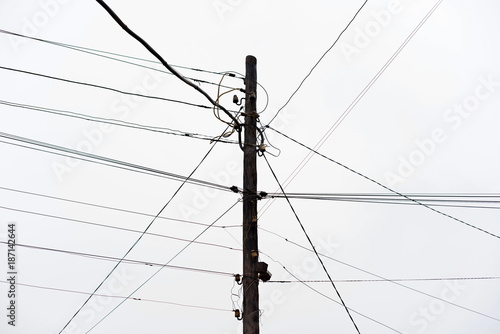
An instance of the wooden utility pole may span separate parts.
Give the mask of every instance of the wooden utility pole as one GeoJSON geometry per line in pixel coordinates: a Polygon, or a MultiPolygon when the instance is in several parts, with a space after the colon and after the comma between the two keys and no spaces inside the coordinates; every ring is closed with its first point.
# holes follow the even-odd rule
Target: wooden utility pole
{"type": "Polygon", "coordinates": [[[256,108],[256,86],[257,81],[256,58],[250,55],[246,57],[245,100],[244,149],[243,174],[243,276],[242,280],[243,288],[243,334],[258,334],[260,313],[259,306],[259,289],[258,291],[259,280],[256,268],[258,260],[257,210],[257,171],[256,126],[258,114],[256,108]]]}

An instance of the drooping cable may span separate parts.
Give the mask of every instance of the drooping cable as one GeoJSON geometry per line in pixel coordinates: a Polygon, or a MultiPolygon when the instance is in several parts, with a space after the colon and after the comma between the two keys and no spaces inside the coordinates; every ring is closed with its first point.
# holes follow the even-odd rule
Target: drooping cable
{"type": "Polygon", "coordinates": [[[213,100],[210,95],[198,86],[187,79],[180,74],[166,62],[160,54],[154,49],[143,39],[130,29],[124,23],[114,11],[102,0],[96,0],[108,13],[122,29],[124,29],[126,32],[140,43],[153,55],[172,73],[183,82],[198,91],[210,101],[212,105],[216,106],[222,110],[233,122],[233,126],[239,131],[241,131],[241,126],[238,120],[225,108],[213,100]]]}
{"type": "Polygon", "coordinates": [[[286,194],[277,176],[271,166],[265,154],[263,156],[274,178],[279,186],[287,201],[302,230],[308,241],[317,258],[326,274],[334,289],[349,317],[352,323],[356,329],[359,334],[360,334],[358,327],[351,314],[347,306],[341,296],[327,269],[317,251],[309,236],[289,199],[286,196],[286,194]]]}

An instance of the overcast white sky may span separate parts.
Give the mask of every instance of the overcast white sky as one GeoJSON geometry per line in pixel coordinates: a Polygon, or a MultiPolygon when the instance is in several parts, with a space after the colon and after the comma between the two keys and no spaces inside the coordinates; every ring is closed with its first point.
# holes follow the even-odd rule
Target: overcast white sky
{"type": "MultiPolygon", "coordinates": [[[[492,0],[371,0],[271,125],[278,130],[394,190],[406,194],[499,194],[500,88],[499,3],[492,0]],[[416,30],[437,3],[432,15],[416,30]]],[[[244,73],[246,54],[258,57],[258,81],[269,93],[269,104],[260,117],[262,124],[267,124],[357,11],[364,1],[260,1],[238,0],[144,1],[107,1],[128,26],[145,39],[171,64],[218,72],[233,71],[244,73]]],[[[0,144],[0,241],[7,242],[7,223],[16,223],[19,244],[119,258],[123,257],[140,234],[87,223],[144,231],[152,217],[116,210],[121,209],[156,215],[182,184],[178,181],[41,152],[47,148],[2,137],[0,144]]],[[[410,279],[500,277],[500,239],[463,223],[500,235],[499,209],[434,207],[462,222],[446,217],[422,206],[293,199],[292,204],[318,250],[333,280],[410,279]]],[[[186,176],[190,174],[211,147],[208,141],[102,123],[6,105],[5,101],[217,137],[226,127],[208,109],[142,98],[1,69],[0,132],[186,176]]],[[[241,291],[231,275],[164,268],[136,293],[113,312],[121,299],[94,296],[63,333],[241,333],[241,324],[230,310],[241,307],[241,291]]],[[[344,282],[335,283],[362,333],[473,333],[491,334],[500,332],[500,279],[344,282]]],[[[15,328],[7,324],[8,284],[0,283],[1,333],[59,333],[117,262],[18,246],[17,261],[17,315],[15,328]]],[[[54,45],[0,33],[0,66],[208,106],[209,101],[171,75],[54,45]]],[[[161,69],[160,65],[117,55],[155,59],[112,20],[96,1],[56,0],[0,1],[0,29],[24,35],[118,54],[109,56],[161,69]]],[[[309,285],[261,282],[261,333],[357,333],[343,308],[327,298],[338,299],[330,283],[314,282],[309,285]]],[[[311,248],[285,199],[260,201],[259,240],[262,261],[267,262],[275,280],[294,280],[282,266],[302,280],[326,280],[326,275],[313,254],[296,244],[311,248]]],[[[268,129],[268,139],[282,153],[268,158],[279,179],[291,193],[390,193],[386,189],[317,155],[301,165],[309,151],[268,129]]],[[[239,199],[239,195],[187,183],[160,215],[177,220],[156,219],[149,232],[191,241],[206,228],[186,221],[211,224],[239,199]]],[[[191,244],[169,264],[230,274],[241,273],[241,206],[240,202],[197,240],[208,244],[191,244]]],[[[226,186],[242,186],[242,153],[237,145],[218,143],[192,177],[226,186]]],[[[127,296],[159,269],[144,264],[121,264],[97,294],[127,296]]],[[[126,258],[149,263],[166,263],[188,244],[184,241],[147,234],[126,258]]],[[[264,160],[259,158],[259,190],[274,193],[278,187],[264,160]]],[[[184,76],[218,83],[222,76],[179,68],[184,76]]],[[[1,245],[2,282],[7,278],[6,244],[1,245]]],[[[242,89],[242,79],[225,77],[223,85],[242,89]]],[[[258,89],[259,111],[266,105],[266,94],[258,89]]],[[[220,102],[235,111],[230,92],[220,102]]],[[[216,85],[200,84],[215,99],[216,85]]]]}

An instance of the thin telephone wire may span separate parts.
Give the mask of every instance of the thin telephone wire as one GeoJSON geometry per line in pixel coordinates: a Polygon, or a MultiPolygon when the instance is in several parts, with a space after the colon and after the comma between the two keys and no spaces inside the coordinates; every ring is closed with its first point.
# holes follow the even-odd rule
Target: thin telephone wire
{"type": "Polygon", "coordinates": [[[300,89],[304,83],[327,54],[336,44],[339,40],[343,34],[349,27],[355,19],[366,4],[367,4],[368,0],[366,0],[358,10],[353,17],[348,23],[346,27],[342,30],[336,39],[333,43],[323,54],[320,58],[314,65],[309,72],[303,79],[300,83],[299,85],[286,102],[276,113],[274,116],[267,124],[270,125],[278,115],[281,111],[281,110],[285,108],[294,96],[300,89]]]}

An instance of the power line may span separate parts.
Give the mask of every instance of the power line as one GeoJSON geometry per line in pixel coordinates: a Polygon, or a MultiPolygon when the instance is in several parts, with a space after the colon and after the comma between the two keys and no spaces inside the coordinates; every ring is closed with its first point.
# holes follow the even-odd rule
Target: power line
{"type": "Polygon", "coordinates": [[[346,27],[342,30],[336,39],[333,43],[323,54],[310,70],[308,74],[302,80],[299,85],[286,102],[276,113],[273,117],[267,124],[270,125],[278,115],[281,111],[281,110],[285,108],[297,92],[299,91],[303,84],[308,78],[323,59],[336,44],[339,40],[343,34],[349,27],[355,19],[366,4],[369,0],[365,0],[361,7],[360,7],[352,18],[348,23],[346,27]]]}
{"type": "Polygon", "coordinates": [[[239,122],[228,110],[218,103],[211,98],[210,95],[198,86],[187,79],[180,74],[166,62],[160,54],[154,49],[143,39],[138,35],[126,26],[116,13],[102,0],[96,0],[108,13],[115,21],[118,25],[141,44],[153,55],[172,73],[179,79],[186,84],[190,86],[196,90],[208,99],[211,103],[211,104],[220,109],[233,121],[234,127],[238,132],[241,131],[241,126],[239,122]]]}
{"type": "MultiPolygon", "coordinates": [[[[370,275],[399,286],[434,299],[436,299],[464,310],[480,315],[493,320],[500,321],[500,319],[472,309],[462,306],[451,301],[422,291],[403,284],[397,281],[393,281],[387,278],[369,271],[337,259],[325,254],[318,253],[323,257],[346,266],[370,275]]],[[[258,228],[263,231],[264,231],[284,240],[285,241],[293,245],[309,252],[313,253],[316,252],[307,247],[280,235],[280,234],[271,231],[261,227],[258,228]]],[[[297,279],[293,274],[292,276],[297,279]]],[[[313,289],[312,287],[309,288],[313,289]]]]}
{"type": "MultiPolygon", "coordinates": [[[[39,246],[17,243],[16,242],[16,247],[20,247],[25,248],[45,251],[61,253],[69,255],[78,256],[100,260],[111,261],[121,263],[152,266],[173,269],[196,272],[216,275],[225,276],[234,276],[234,273],[203,269],[182,266],[159,264],[161,263],[154,262],[126,259],[121,260],[121,258],[96,254],[73,251],[39,246]]],[[[4,241],[0,241],[0,244],[8,244],[8,242],[4,241]]]]}
{"type": "MultiPolygon", "coordinates": [[[[138,172],[146,172],[145,174],[160,176],[179,181],[221,190],[232,192],[231,188],[216,183],[205,181],[159,170],[118,160],[104,157],[59,146],[6,133],[0,132],[0,137],[16,141],[27,143],[31,145],[39,146],[58,151],[66,152],[77,156],[68,156],[70,157],[85,161],[122,169],[138,172]],[[81,156],[91,158],[89,159],[80,158],[81,156]],[[103,164],[101,161],[108,162],[103,164]]],[[[1,141],[0,142],[26,148],[35,149],[28,146],[18,145],[7,142],[1,141]]],[[[43,152],[60,155],[67,156],[59,153],[42,150],[38,150],[43,152]]]]}
{"type": "MultiPolygon", "coordinates": [[[[233,310],[230,310],[218,308],[195,305],[186,304],[167,301],[141,298],[128,298],[135,301],[156,303],[172,305],[176,306],[193,308],[209,310],[228,312],[233,312],[233,310]]],[[[21,286],[45,290],[55,291],[68,293],[88,295],[91,293],[81,291],[66,289],[57,288],[30,284],[16,282],[16,285],[21,286]]],[[[95,296],[110,298],[127,299],[125,296],[99,294],[95,294],[95,296]]],[[[0,280],[0,283],[9,284],[11,282],[0,280]]]]}
{"type": "MultiPolygon", "coordinates": [[[[170,198],[166,203],[152,219],[151,221],[141,234],[119,261],[112,269],[96,288],[94,291],[95,294],[98,290],[116,269],[140,241],[156,220],[171,202],[180,191],[187,182],[193,175],[198,169],[213,150],[215,147],[215,143],[203,157],[201,160],[192,171],[187,178],[184,179],[181,184],[170,198]]],[[[61,334],[64,330],[71,322],[94,295],[90,295],[88,298],[60,331],[59,334],[61,334]]],[[[186,247],[192,244],[190,243],[186,247]]],[[[208,226],[205,230],[209,228],[208,226]]]]}
{"type": "MultiPolygon", "coordinates": [[[[125,58],[158,64],[162,64],[160,62],[142,58],[106,51],[58,42],[33,37],[1,29],[0,28],[0,33],[2,33],[14,36],[20,37],[37,41],[60,47],[66,48],[71,50],[89,54],[100,57],[147,69],[170,75],[174,75],[173,73],[163,70],[113,57],[107,55],[113,55],[125,58]]],[[[178,65],[170,65],[174,67],[200,72],[208,73],[217,75],[221,75],[226,72],[219,72],[178,65]]],[[[202,84],[219,85],[216,83],[190,77],[186,77],[191,80],[202,84]]],[[[231,89],[235,87],[220,85],[222,87],[231,89]]],[[[238,79],[243,79],[243,77],[239,77],[238,79]]]]}
{"type": "MultiPolygon", "coordinates": [[[[499,199],[499,196],[491,195],[436,195],[417,195],[405,194],[408,196],[420,202],[425,203],[430,206],[436,206],[462,208],[498,209],[500,209],[500,201],[491,199],[499,199]],[[470,203],[477,204],[490,204],[495,206],[488,206],[470,205],[470,203]],[[447,204],[437,204],[439,203],[449,203],[447,204]],[[450,204],[452,203],[460,203],[458,204],[450,204]]],[[[287,193],[286,197],[295,199],[328,201],[351,202],[365,203],[386,204],[413,205],[418,205],[418,203],[410,202],[405,198],[400,198],[398,195],[392,194],[324,194],[314,193],[310,194],[304,193],[287,193]]],[[[269,199],[280,198],[284,198],[284,194],[271,194],[264,197],[269,199]]]]}
{"type": "Polygon", "coordinates": [[[113,119],[98,117],[70,111],[23,104],[9,101],[0,100],[0,104],[9,106],[11,107],[20,108],[68,117],[86,120],[87,121],[96,122],[113,125],[129,128],[173,135],[194,139],[204,140],[212,142],[218,141],[223,143],[238,144],[238,142],[215,138],[212,136],[195,133],[185,132],[178,130],[174,130],[169,128],[149,126],[136,123],[113,119]]]}
{"type": "MultiPolygon", "coordinates": [[[[19,209],[14,208],[5,206],[0,206],[0,209],[39,216],[49,218],[62,220],[88,225],[105,228],[135,233],[142,233],[142,231],[134,229],[127,228],[116,226],[98,223],[93,222],[84,220],[65,217],[27,210],[19,209]]],[[[191,240],[183,238],[176,237],[164,234],[161,234],[148,232],[144,233],[150,236],[154,236],[163,238],[185,242],[190,242],[191,240]]],[[[242,249],[236,249],[232,247],[227,246],[218,244],[203,242],[194,242],[201,245],[217,247],[237,251],[242,251],[242,249]]]]}
{"type": "Polygon", "coordinates": [[[207,109],[211,109],[212,107],[204,105],[191,103],[189,102],[172,99],[156,96],[146,95],[138,93],[129,92],[114,88],[95,84],[91,83],[82,82],[64,78],[29,71],[18,69],[2,66],[0,66],[0,69],[21,73],[53,80],[74,84],[91,87],[114,92],[126,95],[135,96],[143,98],[152,99],[182,104],[194,107],[202,108],[207,109]]]}
{"type": "MultiPolygon", "coordinates": [[[[176,258],[189,247],[193,243],[190,243],[185,246],[177,253],[172,257],[161,267],[154,273],[144,282],[132,292],[128,295],[128,299],[129,298],[134,294],[146,284],[154,277],[166,266],[176,258]]],[[[97,326],[105,319],[124,303],[127,299],[125,299],[108,313],[92,327],[85,333],[88,333],[97,326]]],[[[223,217],[233,208],[241,201],[239,200],[228,209],[214,221],[211,225],[213,225],[223,217]]],[[[194,242],[206,232],[211,226],[208,226],[195,237],[192,241],[194,242]]]]}
{"type": "Polygon", "coordinates": [[[292,205],[285,192],[280,182],[270,164],[265,154],[264,153],[264,158],[273,176],[278,184],[288,203],[300,226],[318,259],[321,265],[333,287],[335,291],[353,324],[359,334],[361,334],[349,310],[341,296],[327,269],[326,268],[313,243],[305,229],[305,228],[292,205]]]}
{"type": "MultiPolygon", "coordinates": [[[[439,6],[443,0],[439,0],[431,9],[395,52],[376,74],[357,96],[323,136],[314,147],[315,150],[318,150],[338,127],[348,115],[366,94],[386,70],[403,50],[439,6]]],[[[312,154],[308,153],[299,164],[292,172],[284,182],[285,187],[291,182],[312,158],[312,154]]],[[[272,202],[270,202],[260,211],[265,212],[272,202]]]]}
{"type": "MultiPolygon", "coordinates": [[[[142,212],[120,208],[80,201],[54,196],[32,192],[16,189],[4,187],[0,186],[0,189],[34,196],[52,199],[65,202],[79,204],[92,207],[101,208],[121,212],[138,215],[151,218],[155,216],[153,215],[142,212]]],[[[210,226],[210,224],[203,223],[190,220],[181,219],[169,217],[160,216],[156,219],[160,219],[178,222],[203,226],[210,226]]],[[[212,228],[219,228],[223,229],[232,228],[238,228],[243,226],[241,225],[228,225],[220,226],[216,225],[212,228]]]]}
{"type": "MultiPolygon", "coordinates": [[[[379,279],[342,279],[332,280],[336,283],[361,283],[384,282],[414,282],[437,281],[456,281],[479,280],[500,280],[500,277],[494,276],[486,276],[484,277],[456,277],[434,278],[401,278],[379,279]]],[[[284,284],[291,283],[330,283],[330,280],[269,280],[268,283],[280,283],[284,284]]]]}
{"type": "MultiPolygon", "coordinates": [[[[268,255],[264,253],[264,254],[268,257],[273,261],[280,264],[286,272],[287,272],[299,282],[318,294],[330,300],[339,305],[346,307],[345,305],[339,302],[331,297],[320,291],[308,284],[309,282],[304,280],[300,280],[297,276],[290,271],[280,262],[275,260],[268,255]]],[[[359,315],[360,316],[376,323],[395,332],[401,334],[405,334],[379,321],[353,309],[349,306],[347,309],[352,312],[359,315]]],[[[329,280],[326,282],[330,283],[333,281],[329,280]]]]}
{"type": "Polygon", "coordinates": [[[398,192],[367,176],[361,173],[356,171],[349,167],[328,157],[309,147],[305,145],[277,130],[269,126],[267,127],[273,130],[279,134],[301,146],[322,157],[332,162],[369,181],[376,184],[381,187],[397,195],[405,198],[410,201],[422,206],[441,215],[456,221],[467,226],[499,239],[500,239],[500,236],[481,228],[466,222],[449,214],[443,212],[434,208],[427,204],[423,203],[408,196],[398,192]]]}

